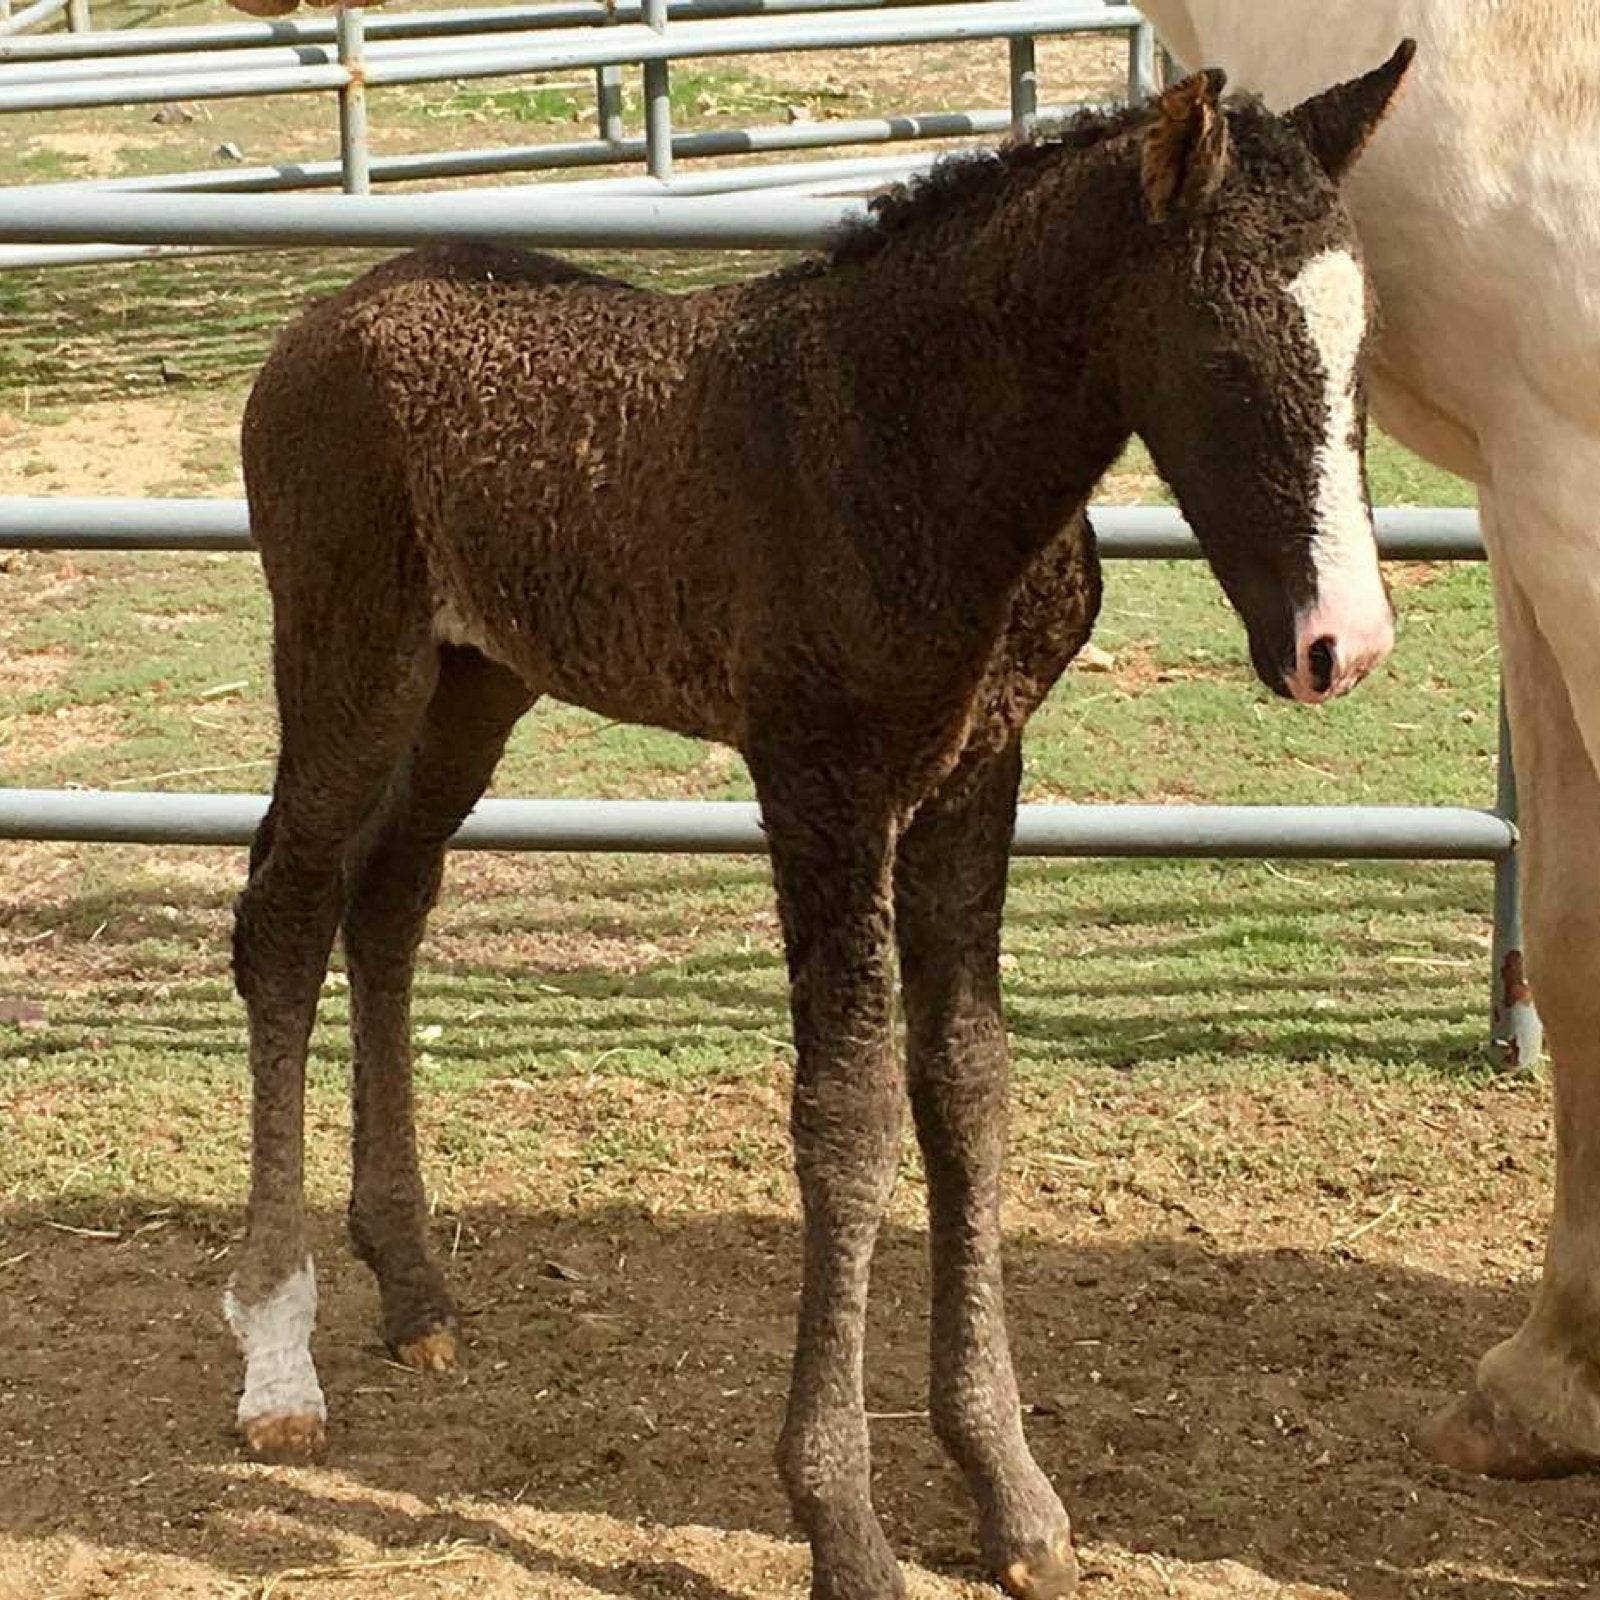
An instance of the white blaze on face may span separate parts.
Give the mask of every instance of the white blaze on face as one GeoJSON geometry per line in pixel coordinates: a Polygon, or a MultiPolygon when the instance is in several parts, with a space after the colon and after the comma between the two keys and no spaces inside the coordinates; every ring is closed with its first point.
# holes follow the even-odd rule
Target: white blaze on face
{"type": "Polygon", "coordinates": [[[318,1304],[313,1265],[309,1259],[257,1305],[244,1306],[230,1288],[224,1295],[224,1313],[246,1359],[245,1387],[237,1408],[241,1425],[259,1416],[326,1416],[325,1401],[311,1357],[310,1340],[318,1304]]]}
{"type": "Polygon", "coordinates": [[[1393,643],[1393,617],[1383,587],[1365,493],[1360,456],[1355,442],[1357,365],[1367,326],[1367,288],[1363,269],[1350,251],[1336,248],[1317,256],[1303,267],[1287,290],[1300,309],[1320,362],[1325,390],[1326,432],[1316,454],[1317,490],[1312,556],[1318,594],[1308,611],[1297,619],[1297,669],[1289,685],[1298,699],[1329,698],[1315,687],[1309,652],[1321,640],[1335,651],[1333,694],[1350,687],[1386,656],[1393,643]]]}

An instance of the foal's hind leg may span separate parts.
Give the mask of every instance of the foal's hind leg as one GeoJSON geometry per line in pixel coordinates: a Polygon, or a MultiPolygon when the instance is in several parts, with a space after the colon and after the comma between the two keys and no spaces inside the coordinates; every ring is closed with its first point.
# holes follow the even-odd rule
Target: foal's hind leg
{"type": "MultiPolygon", "coordinates": [[[[382,793],[431,692],[435,663],[419,572],[356,555],[346,572],[337,549],[304,578],[281,544],[264,542],[264,561],[274,561],[274,644],[281,741],[273,801],[252,853],[251,875],[236,908],[233,975],[248,1012],[252,1082],[252,1165],[246,1239],[225,1300],[225,1311],[247,1361],[237,1419],[252,1451],[267,1458],[305,1458],[321,1445],[325,1408],[309,1347],[317,1300],[305,1230],[303,1189],[304,1073],[308,1039],[342,903],[344,856],[382,793]],[[357,589],[362,571],[382,573],[382,585],[357,589]],[[350,625],[359,604],[360,627],[350,625]]],[[[297,531],[311,538],[323,532],[308,516],[297,531]]],[[[269,529],[275,542],[286,537],[282,527],[269,529]]]]}
{"type": "Polygon", "coordinates": [[[353,1104],[353,1186],[348,1219],[352,1243],[379,1279],[384,1337],[400,1361],[420,1370],[442,1370],[454,1363],[454,1306],[426,1243],[425,1200],[415,1144],[410,1033],[410,998],[416,950],[439,889],[446,843],[487,786],[511,728],[535,698],[518,677],[472,650],[447,647],[441,652],[438,682],[410,752],[349,870],[343,934],[350,976],[354,1057],[353,1104]]]}
{"type": "Polygon", "coordinates": [[[1024,1600],[1049,1600],[1070,1593],[1078,1578],[1066,1512],[1025,1444],[1004,1319],[999,1212],[1009,1073],[1008,1047],[999,996],[999,942],[1020,765],[1015,743],[998,757],[959,770],[923,804],[900,842],[896,865],[896,931],[900,950],[912,1108],[927,1171],[933,1277],[930,1410],[935,1431],[962,1469],[977,1503],[984,1556],[1009,1590],[1024,1600]]]}

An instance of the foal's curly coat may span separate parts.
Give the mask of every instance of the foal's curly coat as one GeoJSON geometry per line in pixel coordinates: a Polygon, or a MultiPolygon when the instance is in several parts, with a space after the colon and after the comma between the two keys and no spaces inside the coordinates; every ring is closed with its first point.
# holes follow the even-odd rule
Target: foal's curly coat
{"type": "Polygon", "coordinates": [[[1185,81],[1153,109],[1086,119],[890,199],[827,260],[682,298],[651,293],[544,256],[467,245],[424,251],[378,269],[286,330],[251,395],[243,440],[252,525],[272,595],[281,749],[275,792],[238,908],[234,969],[251,1018],[255,1145],[248,1238],[228,1305],[249,1362],[240,1423],[258,1453],[300,1456],[321,1443],[323,1403],[307,1344],[315,1301],[302,1217],[303,1068],[316,999],[336,929],[348,951],[355,1043],[353,1241],[379,1278],[386,1337],[403,1362],[439,1368],[454,1360],[453,1305],[428,1248],[413,1128],[408,1016],[413,963],[449,837],[486,787],[511,727],[541,694],[737,746],[761,798],[788,956],[798,1056],[792,1126],[805,1214],[805,1283],[782,1471],[813,1548],[817,1596],[886,1600],[900,1579],[870,1505],[861,1348],[870,1252],[899,1151],[906,1081],[928,1170],[934,1270],[932,1420],[971,1482],[991,1569],[1022,1597],[1063,1595],[1076,1576],[1066,1512],[1026,1449],[1003,1323],[998,1213],[1008,1061],[996,970],[1022,726],[1091,631],[1101,587],[1085,503],[1135,428],[1179,494],[1246,623],[1262,675],[1281,686],[1297,617],[1315,598],[1319,471],[1331,411],[1310,314],[1286,289],[1309,262],[1344,260],[1359,337],[1365,292],[1335,184],[1404,73],[1402,60],[1281,120],[1251,102],[1222,107],[1215,74],[1185,81]],[[905,1077],[891,1029],[897,954],[906,1016],[905,1077]]]}

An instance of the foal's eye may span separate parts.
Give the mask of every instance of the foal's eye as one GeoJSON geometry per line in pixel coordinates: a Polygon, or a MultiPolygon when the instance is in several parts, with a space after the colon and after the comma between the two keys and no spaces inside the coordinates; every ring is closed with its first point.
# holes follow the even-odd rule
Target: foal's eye
{"type": "Polygon", "coordinates": [[[1205,363],[1208,377],[1222,384],[1234,387],[1240,387],[1252,384],[1254,380],[1254,368],[1249,359],[1240,351],[1233,349],[1218,349],[1207,355],[1205,363]]]}

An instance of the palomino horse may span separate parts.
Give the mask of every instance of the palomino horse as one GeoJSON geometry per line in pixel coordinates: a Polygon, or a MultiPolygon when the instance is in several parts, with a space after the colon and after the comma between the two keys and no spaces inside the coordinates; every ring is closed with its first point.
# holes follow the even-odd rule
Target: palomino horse
{"type": "Polygon", "coordinates": [[[1600,7],[1545,0],[1140,0],[1177,55],[1189,63],[1216,62],[1270,103],[1292,105],[1307,88],[1414,35],[1422,48],[1405,101],[1361,164],[1348,192],[1383,307],[1370,374],[1378,419],[1412,449],[1477,484],[1492,568],[1515,756],[1520,775],[1527,863],[1525,925],[1529,970],[1554,1066],[1558,1177],[1542,1285],[1522,1329],[1482,1359],[1472,1393],[1433,1422],[1426,1443],[1440,1461],[1474,1472],[1526,1478],[1600,1467],[1600,687],[1600,103],[1600,7]]]}
{"type": "Polygon", "coordinates": [[[463,246],[423,251],[378,269],[286,330],[251,394],[242,441],[252,527],[271,592],[281,743],[274,793],[237,911],[234,971],[250,1020],[254,1139],[248,1234],[226,1307],[247,1362],[239,1422],[257,1453],[301,1457],[320,1444],[325,1406],[308,1347],[316,1299],[301,1194],[305,1052],[331,944],[341,927],[349,964],[355,1056],[352,1241],[378,1277],[385,1335],[401,1361],[436,1369],[455,1359],[454,1307],[428,1246],[412,1116],[409,999],[414,958],[450,836],[484,790],[511,727],[541,694],[738,747],[762,801],[788,961],[797,1061],[791,1123],[804,1212],[804,1288],[781,1466],[822,1600],[889,1600],[901,1579],[871,1503],[862,1350],[870,1254],[897,1167],[907,1086],[928,1173],[933,1267],[931,1417],[972,1488],[990,1569],[1026,1600],[1065,1595],[1076,1579],[1066,1511],[1026,1448],[1002,1312],[999,1202],[1008,1059],[999,999],[998,944],[1024,723],[1089,634],[1099,603],[1099,570],[1084,506],[1135,431],[1175,490],[1274,690],[1316,704],[1359,682],[1393,641],[1362,473],[1369,287],[1337,186],[1404,79],[1410,48],[1281,118],[1249,100],[1224,107],[1219,73],[1177,84],[1156,105],[1092,116],[890,195],[823,260],[689,296],[650,293],[537,254],[463,246]],[[892,1028],[897,949],[909,1043],[903,1071],[892,1028]]]}

